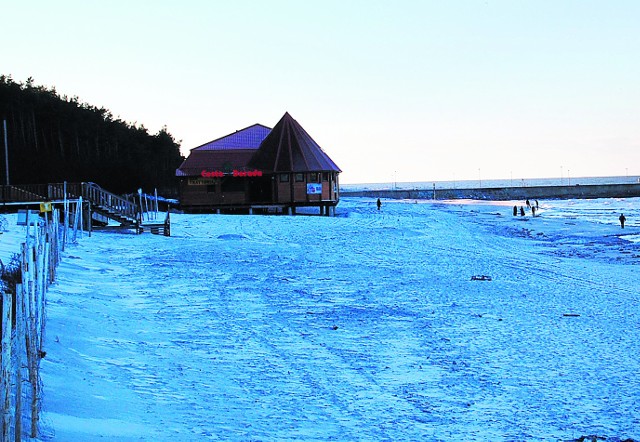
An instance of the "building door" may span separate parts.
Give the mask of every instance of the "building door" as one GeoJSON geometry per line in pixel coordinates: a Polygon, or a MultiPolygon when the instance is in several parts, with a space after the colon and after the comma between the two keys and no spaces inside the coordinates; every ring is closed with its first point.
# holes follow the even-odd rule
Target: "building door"
{"type": "Polygon", "coordinates": [[[269,176],[265,177],[255,177],[250,179],[249,184],[249,201],[252,203],[263,203],[265,204],[272,203],[273,189],[272,178],[269,176]]]}

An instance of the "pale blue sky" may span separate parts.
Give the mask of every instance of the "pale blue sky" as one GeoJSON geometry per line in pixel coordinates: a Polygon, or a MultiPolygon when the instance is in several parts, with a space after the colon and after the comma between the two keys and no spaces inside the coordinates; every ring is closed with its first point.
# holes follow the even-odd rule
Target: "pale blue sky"
{"type": "Polygon", "coordinates": [[[156,132],[164,125],[181,142],[184,155],[198,145],[258,122],[272,127],[287,110],[342,168],[341,183],[509,178],[535,178],[574,176],[640,175],[640,1],[455,1],[311,1],[204,1],[70,0],[18,2],[2,0],[2,51],[0,73],[23,82],[31,75],[37,84],[56,87],[58,92],[110,110],[115,115],[156,132]]]}

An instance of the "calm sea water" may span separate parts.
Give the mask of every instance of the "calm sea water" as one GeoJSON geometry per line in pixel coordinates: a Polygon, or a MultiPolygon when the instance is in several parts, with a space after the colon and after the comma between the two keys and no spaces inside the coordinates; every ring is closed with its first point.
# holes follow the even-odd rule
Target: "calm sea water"
{"type": "MultiPolygon", "coordinates": [[[[546,218],[571,219],[578,219],[599,224],[605,224],[617,227],[619,224],[618,217],[621,212],[625,214],[627,228],[618,232],[624,239],[634,242],[640,243],[640,234],[637,230],[640,226],[640,198],[614,198],[610,199],[581,200],[575,199],[540,201],[540,214],[546,218]]],[[[481,183],[477,180],[455,181],[381,183],[370,183],[341,185],[342,190],[432,189],[435,183],[436,189],[448,189],[490,188],[575,185],[619,184],[633,184],[640,183],[640,176],[617,176],[615,177],[587,177],[564,179],[496,180],[488,180],[481,183]]]]}
{"type": "Polygon", "coordinates": [[[441,181],[407,182],[344,184],[340,186],[342,190],[390,190],[432,189],[435,184],[435,189],[460,189],[483,188],[525,187],[544,186],[590,185],[605,184],[627,184],[640,183],[640,177],[634,176],[616,176],[612,177],[573,177],[538,179],[525,179],[475,180],[441,181]]]}

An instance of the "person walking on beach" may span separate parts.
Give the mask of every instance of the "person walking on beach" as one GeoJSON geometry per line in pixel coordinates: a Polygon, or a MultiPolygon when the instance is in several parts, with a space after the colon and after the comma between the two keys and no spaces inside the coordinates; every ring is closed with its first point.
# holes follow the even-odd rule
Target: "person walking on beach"
{"type": "Polygon", "coordinates": [[[521,216],[525,216],[525,213],[524,208],[522,205],[520,208],[520,214],[521,216]]]}
{"type": "Polygon", "coordinates": [[[514,205],[513,210],[513,216],[517,216],[518,212],[518,210],[517,206],[514,205]]]}
{"type": "Polygon", "coordinates": [[[376,203],[378,211],[379,210],[381,209],[381,202],[380,198],[378,198],[376,203]]]}
{"type": "Polygon", "coordinates": [[[536,207],[533,205],[531,206],[532,216],[535,217],[535,215],[536,207]]]}
{"type": "Polygon", "coordinates": [[[625,218],[624,214],[621,214],[619,218],[620,224],[621,224],[621,228],[625,229],[624,228],[624,225],[626,220],[626,216],[625,218]]]}

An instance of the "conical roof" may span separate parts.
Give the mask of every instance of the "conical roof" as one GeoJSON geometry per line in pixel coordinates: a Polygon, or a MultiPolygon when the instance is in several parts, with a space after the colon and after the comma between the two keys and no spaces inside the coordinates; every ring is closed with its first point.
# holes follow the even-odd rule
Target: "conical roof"
{"type": "Polygon", "coordinates": [[[287,112],[265,138],[247,166],[266,172],[342,172],[339,168],[289,113],[287,112]]]}

